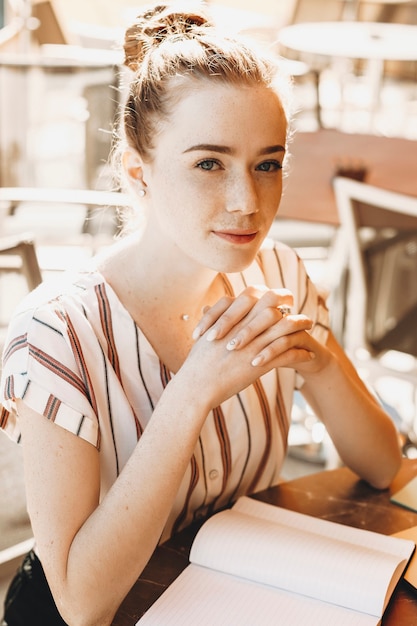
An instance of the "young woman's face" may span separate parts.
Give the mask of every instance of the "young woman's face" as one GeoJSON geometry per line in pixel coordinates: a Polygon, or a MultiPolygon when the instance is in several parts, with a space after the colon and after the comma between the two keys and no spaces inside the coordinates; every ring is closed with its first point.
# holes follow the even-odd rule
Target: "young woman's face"
{"type": "Polygon", "coordinates": [[[264,87],[229,86],[199,82],[179,103],[155,139],[152,162],[144,165],[143,172],[149,206],[147,229],[178,253],[216,271],[230,272],[239,271],[251,263],[268,231],[276,214],[282,191],[282,165],[285,153],[286,135],[286,118],[275,92],[264,87]]]}

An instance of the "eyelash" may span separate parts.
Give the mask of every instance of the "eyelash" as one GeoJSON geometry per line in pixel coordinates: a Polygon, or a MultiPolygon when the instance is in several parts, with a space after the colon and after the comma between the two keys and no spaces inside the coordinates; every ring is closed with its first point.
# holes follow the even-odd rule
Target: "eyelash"
{"type": "MultiPolygon", "coordinates": [[[[272,161],[266,161],[260,164],[257,168],[259,170],[260,166],[267,165],[271,165],[274,166],[270,169],[266,171],[266,173],[274,172],[282,169],[282,164],[280,161],[274,160],[270,160],[272,161]]],[[[265,172],[265,170],[261,170],[259,171],[264,171],[265,172]]]]}
{"type": "MultiPolygon", "coordinates": [[[[269,161],[265,161],[258,165],[256,169],[263,172],[268,173],[274,172],[282,169],[282,164],[278,161],[273,160],[269,161]],[[263,165],[269,165],[273,168],[266,170],[260,169],[263,165]]],[[[196,167],[205,171],[217,171],[212,168],[205,168],[204,165],[205,164],[217,165],[220,169],[222,167],[219,161],[215,159],[203,159],[196,164],[196,167]]]]}
{"type": "Polygon", "coordinates": [[[213,171],[212,168],[206,168],[202,166],[205,164],[209,164],[216,165],[220,168],[221,166],[220,162],[215,159],[203,159],[196,164],[196,167],[205,171],[213,171]]]}

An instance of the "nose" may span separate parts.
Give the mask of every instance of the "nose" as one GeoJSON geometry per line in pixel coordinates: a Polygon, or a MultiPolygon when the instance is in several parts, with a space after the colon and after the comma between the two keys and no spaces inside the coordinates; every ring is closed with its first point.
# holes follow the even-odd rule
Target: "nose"
{"type": "Polygon", "coordinates": [[[246,172],[243,174],[238,176],[234,176],[230,183],[227,195],[227,200],[226,207],[228,212],[239,212],[243,214],[250,214],[259,212],[258,203],[258,195],[255,181],[250,172],[246,172]]]}

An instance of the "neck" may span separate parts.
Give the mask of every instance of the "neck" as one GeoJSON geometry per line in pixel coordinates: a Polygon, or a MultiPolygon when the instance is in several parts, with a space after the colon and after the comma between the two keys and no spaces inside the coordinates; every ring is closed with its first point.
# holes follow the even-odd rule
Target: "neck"
{"type": "Polygon", "coordinates": [[[108,257],[99,268],[128,309],[140,309],[144,307],[163,311],[173,320],[181,320],[190,324],[197,323],[201,317],[204,307],[213,305],[225,292],[225,286],[220,274],[213,270],[197,264],[186,258],[173,259],[169,254],[165,259],[162,249],[150,255],[146,245],[142,248],[144,241],[137,241],[133,238],[127,238],[120,245],[116,254],[108,257]]]}

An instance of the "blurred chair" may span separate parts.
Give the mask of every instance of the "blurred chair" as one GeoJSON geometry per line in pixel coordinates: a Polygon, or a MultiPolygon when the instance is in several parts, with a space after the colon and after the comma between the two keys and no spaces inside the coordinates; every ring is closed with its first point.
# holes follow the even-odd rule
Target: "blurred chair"
{"type": "Polygon", "coordinates": [[[389,191],[361,182],[338,176],[334,181],[334,188],[341,225],[335,250],[339,257],[339,278],[337,286],[332,293],[331,298],[345,303],[344,323],[340,333],[345,349],[364,378],[399,415],[402,429],[415,438],[417,421],[417,198],[389,191]]]}
{"type": "MultiPolygon", "coordinates": [[[[120,211],[132,206],[132,199],[125,193],[77,189],[6,187],[0,187],[0,205],[7,214],[3,221],[3,230],[0,242],[4,240],[5,248],[14,246],[14,254],[19,253],[22,258],[22,268],[32,286],[39,281],[39,271],[57,271],[76,266],[104,246],[109,245],[121,228],[120,211]],[[39,261],[37,267],[35,261],[35,244],[39,261]],[[24,231],[32,234],[22,237],[24,231]]],[[[6,261],[10,266],[10,257],[6,261]]],[[[5,260],[4,269],[8,268],[5,260]]]]}
{"type": "Polygon", "coordinates": [[[0,52],[7,52],[14,49],[17,44],[23,28],[23,26],[20,20],[14,19],[8,24],[1,28],[0,29],[0,52]]]}
{"type": "MultiPolygon", "coordinates": [[[[55,209],[79,206],[85,214],[83,222],[83,233],[95,228],[90,224],[96,214],[109,209],[114,217],[114,223],[113,227],[117,230],[116,210],[132,206],[133,202],[132,198],[129,194],[118,191],[111,191],[87,189],[72,189],[48,187],[0,187],[0,204],[10,204],[12,216],[16,217],[20,206],[30,210],[29,204],[48,205],[55,209]]],[[[47,225],[38,223],[41,233],[47,225]]],[[[57,224],[61,217],[56,213],[57,224]]]]}
{"type": "Polygon", "coordinates": [[[0,273],[5,272],[21,272],[24,276],[29,290],[33,289],[42,282],[42,277],[36,252],[35,243],[32,235],[21,234],[23,235],[12,237],[0,237],[0,273]]]}

